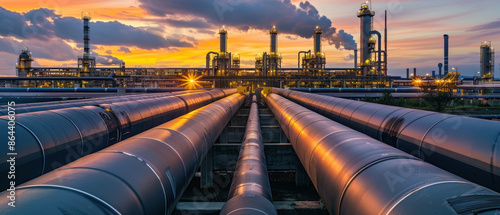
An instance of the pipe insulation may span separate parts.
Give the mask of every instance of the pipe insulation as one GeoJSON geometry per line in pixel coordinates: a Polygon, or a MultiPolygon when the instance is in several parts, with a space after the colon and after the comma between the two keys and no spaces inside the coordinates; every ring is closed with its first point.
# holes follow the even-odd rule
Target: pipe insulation
{"type": "Polygon", "coordinates": [[[196,110],[121,142],[95,153],[86,156],[60,168],[28,182],[16,188],[16,196],[19,200],[14,207],[7,206],[8,192],[0,193],[0,212],[8,214],[131,214],[137,215],[146,214],[170,214],[194,175],[196,170],[218,136],[243,103],[246,96],[239,94],[235,94],[196,110]]]}
{"type": "MultiPolygon", "coordinates": [[[[226,96],[224,90],[216,90],[207,92],[146,99],[93,106],[76,107],[20,114],[15,114],[16,170],[16,185],[20,184],[51,171],[84,156],[91,154],[147,130],[218,100],[226,96]]],[[[8,147],[0,147],[0,175],[7,176],[11,166],[7,154],[8,147]]],[[[1,116],[0,121],[0,126],[8,127],[9,120],[7,116],[1,116]]],[[[8,132],[0,132],[0,138],[8,140],[8,132]]],[[[0,190],[5,190],[10,184],[0,183],[0,190]]],[[[236,93],[234,89],[226,93],[236,93]]]]}
{"type": "Polygon", "coordinates": [[[500,192],[500,122],[447,114],[384,105],[332,97],[273,88],[273,91],[328,118],[361,132],[369,136],[413,155],[436,166],[466,179],[500,192]]]}
{"type": "Polygon", "coordinates": [[[223,207],[220,213],[222,215],[267,214],[265,215],[277,215],[277,211],[272,202],[272,194],[268,176],[263,140],[260,127],[259,114],[256,96],[254,94],[252,101],[247,124],[240,152],[228,197],[228,201],[223,207]]]}
{"type": "Polygon", "coordinates": [[[293,147],[327,209],[332,214],[404,214],[408,215],[417,214],[492,214],[500,212],[500,194],[458,177],[399,150],[382,143],[368,136],[318,114],[286,99],[275,93],[271,93],[264,97],[267,104],[273,113],[293,147]]]}

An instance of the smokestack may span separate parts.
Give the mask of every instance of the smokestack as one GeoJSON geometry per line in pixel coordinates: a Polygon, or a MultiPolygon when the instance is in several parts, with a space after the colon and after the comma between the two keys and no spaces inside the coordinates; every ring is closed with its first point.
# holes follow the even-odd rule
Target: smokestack
{"type": "Polygon", "coordinates": [[[385,50],[384,54],[385,68],[385,74],[387,77],[388,68],[387,57],[388,53],[386,52],[388,52],[387,45],[387,10],[385,10],[385,21],[384,38],[384,47],[385,45],[384,52],[385,50]]]}
{"type": "Polygon", "coordinates": [[[432,71],[432,77],[435,78],[436,78],[436,71],[432,71]]]}
{"type": "Polygon", "coordinates": [[[270,52],[275,54],[277,53],[277,34],[278,32],[276,26],[272,26],[271,30],[270,31],[271,39],[271,43],[270,52]]]}
{"type": "Polygon", "coordinates": [[[357,63],[358,58],[357,54],[358,56],[358,50],[354,50],[354,68],[355,68],[359,67],[357,66],[358,62],[357,63]]]}
{"type": "Polygon", "coordinates": [[[322,51],[321,42],[321,38],[322,30],[320,26],[316,26],[314,33],[315,33],[314,40],[314,52],[315,54],[323,52],[322,51]]]}
{"type": "Polygon", "coordinates": [[[439,78],[440,78],[444,77],[442,75],[442,70],[443,64],[441,63],[438,64],[439,70],[439,78]]]}
{"type": "Polygon", "coordinates": [[[449,37],[446,33],[443,37],[444,37],[444,75],[447,75],[449,66],[449,37]]]}
{"type": "Polygon", "coordinates": [[[224,25],[222,26],[221,26],[219,31],[220,37],[220,52],[222,53],[226,53],[227,51],[227,32],[224,25]]]}
{"type": "Polygon", "coordinates": [[[411,69],[407,68],[406,74],[408,75],[406,75],[407,79],[410,79],[410,70],[411,69]]]}
{"type": "Polygon", "coordinates": [[[83,31],[84,35],[84,55],[83,53],[84,59],[89,59],[90,54],[89,35],[89,22],[91,18],[90,15],[90,13],[83,12],[82,14],[82,18],[84,22],[84,27],[83,31]]]}
{"type": "Polygon", "coordinates": [[[418,76],[417,75],[417,69],[415,67],[413,73],[414,77],[418,76]]]}

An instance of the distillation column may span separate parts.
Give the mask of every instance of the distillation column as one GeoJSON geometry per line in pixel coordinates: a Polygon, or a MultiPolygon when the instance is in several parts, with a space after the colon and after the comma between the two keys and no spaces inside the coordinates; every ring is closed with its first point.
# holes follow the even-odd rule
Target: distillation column
{"type": "Polygon", "coordinates": [[[374,40],[371,36],[371,32],[373,31],[373,17],[375,14],[375,12],[371,10],[370,2],[365,2],[367,3],[362,4],[360,9],[357,14],[360,19],[360,51],[359,49],[361,68],[362,66],[363,75],[368,75],[372,67],[372,54],[370,44],[370,40],[374,40]]]}

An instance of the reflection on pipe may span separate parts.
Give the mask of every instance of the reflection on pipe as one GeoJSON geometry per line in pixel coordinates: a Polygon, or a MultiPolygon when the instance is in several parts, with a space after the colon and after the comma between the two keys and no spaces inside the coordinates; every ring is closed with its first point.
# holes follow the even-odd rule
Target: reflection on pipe
{"type": "Polygon", "coordinates": [[[329,118],[366,134],[371,137],[379,140],[422,159],[441,168],[471,181],[500,192],[500,122],[439,113],[377,104],[338,98],[278,89],[273,89],[273,91],[329,118]]]}
{"type": "MultiPolygon", "coordinates": [[[[204,91],[186,91],[184,92],[164,93],[148,95],[135,95],[115,97],[95,98],[88,99],[70,100],[49,102],[31,103],[20,104],[16,104],[16,114],[31,112],[60,109],[73,107],[92,106],[103,104],[108,104],[121,102],[141,100],[146,99],[166,97],[173,96],[185,95],[189,94],[200,93],[204,91]]],[[[7,115],[7,106],[1,106],[0,115],[7,115]]],[[[217,91],[221,91],[218,88],[217,91]]]]}
{"type": "Polygon", "coordinates": [[[7,205],[9,193],[5,192],[0,194],[0,212],[7,214],[131,214],[137,215],[144,214],[170,214],[192,178],[196,170],[218,136],[242,104],[245,96],[240,94],[235,94],[194,111],[93,154],[87,156],[28,182],[16,188],[16,196],[19,200],[14,208],[7,205]]]}
{"type": "Polygon", "coordinates": [[[277,211],[272,202],[272,195],[268,177],[263,141],[261,133],[256,95],[252,99],[251,109],[250,110],[247,125],[234,175],[227,202],[220,213],[221,215],[256,214],[276,215],[277,211]]]}
{"type": "MultiPolygon", "coordinates": [[[[154,98],[93,106],[76,107],[31,113],[16,114],[16,127],[15,131],[16,145],[16,186],[55,169],[86,155],[93,153],[135,135],[225,97],[225,91],[218,89],[202,93],[188,94],[182,94],[175,96],[154,98]]],[[[7,156],[8,147],[0,147],[0,175],[8,175],[10,168],[7,156]]],[[[7,128],[9,120],[3,115],[0,119],[0,127],[7,128]]],[[[0,191],[6,190],[9,184],[0,183],[0,191]]],[[[7,132],[0,132],[0,139],[7,139],[7,132]]],[[[237,92],[234,90],[226,90],[227,94],[237,92]]]]}
{"type": "Polygon", "coordinates": [[[331,214],[451,214],[482,214],[482,212],[498,213],[500,209],[500,194],[465,180],[431,165],[401,151],[380,142],[320,115],[288,100],[272,92],[265,97],[266,102],[284,131],[327,208],[331,214]]]}

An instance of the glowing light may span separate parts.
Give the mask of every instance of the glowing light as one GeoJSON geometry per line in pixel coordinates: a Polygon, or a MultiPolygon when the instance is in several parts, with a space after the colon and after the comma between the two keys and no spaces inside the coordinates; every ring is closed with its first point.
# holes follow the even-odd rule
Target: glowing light
{"type": "Polygon", "coordinates": [[[202,88],[202,87],[198,82],[197,80],[201,78],[203,76],[198,76],[194,73],[188,73],[186,77],[186,75],[182,76],[185,79],[186,83],[182,84],[181,87],[184,87],[189,90],[193,90],[198,88],[202,88]]]}

